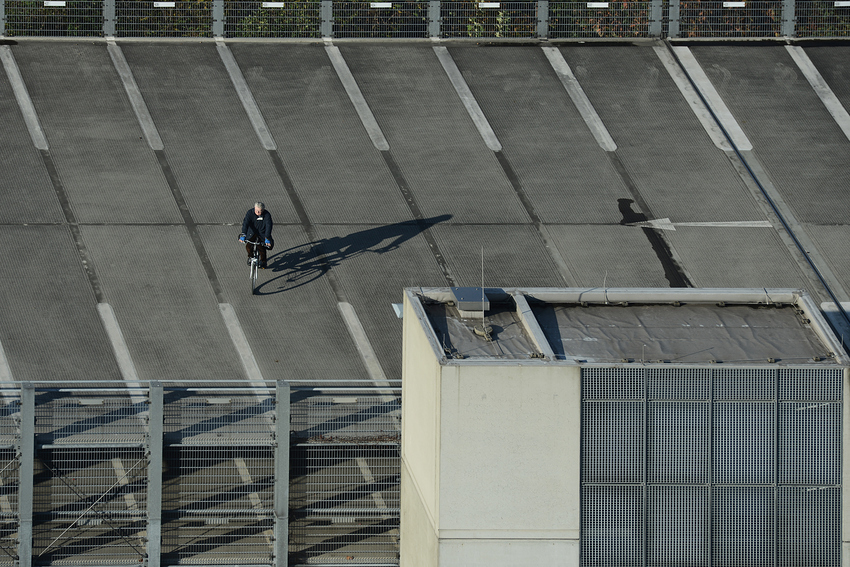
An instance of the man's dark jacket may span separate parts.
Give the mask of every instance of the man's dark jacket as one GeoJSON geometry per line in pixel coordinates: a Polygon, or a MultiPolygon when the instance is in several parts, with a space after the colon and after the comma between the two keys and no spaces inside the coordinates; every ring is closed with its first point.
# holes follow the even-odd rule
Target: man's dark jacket
{"type": "Polygon", "coordinates": [[[255,235],[259,235],[265,239],[273,242],[272,236],[273,220],[268,210],[264,210],[260,215],[256,215],[253,207],[247,211],[243,220],[241,232],[250,240],[255,235]]]}

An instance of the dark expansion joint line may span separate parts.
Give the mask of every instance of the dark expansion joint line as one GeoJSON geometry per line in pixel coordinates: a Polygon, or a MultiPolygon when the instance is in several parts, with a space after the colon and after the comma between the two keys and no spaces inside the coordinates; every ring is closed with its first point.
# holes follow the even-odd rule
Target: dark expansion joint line
{"type": "Polygon", "coordinates": [[[431,225],[427,223],[412,192],[397,163],[394,159],[390,151],[386,150],[380,152],[397,185],[403,196],[408,207],[412,214],[421,233],[425,239],[434,258],[443,274],[444,278],[451,287],[457,286],[456,281],[449,268],[444,255],[430,230],[431,225]]]}
{"type": "Polygon", "coordinates": [[[80,260],[90,284],[97,303],[105,303],[103,292],[92,262],[83,240],[79,225],[76,219],[68,197],[49,150],[39,150],[64,215],[65,221],[71,232],[80,260]]]}
{"type": "Polygon", "coordinates": [[[191,214],[168,161],[163,150],[153,150],[156,156],[165,178],[180,212],[197,254],[202,264],[217,300],[220,304],[225,302],[221,286],[208,255],[204,247],[195,222],[191,214]]]}
{"type": "MultiPolygon", "coordinates": [[[[277,150],[268,150],[270,158],[298,217],[300,224],[308,239],[314,243],[319,242],[318,233],[309,218],[303,203],[298,194],[293,183],[277,150]]],[[[324,251],[317,251],[317,247],[311,247],[312,251],[320,264],[330,286],[338,302],[347,302],[340,284],[324,251]]]]}

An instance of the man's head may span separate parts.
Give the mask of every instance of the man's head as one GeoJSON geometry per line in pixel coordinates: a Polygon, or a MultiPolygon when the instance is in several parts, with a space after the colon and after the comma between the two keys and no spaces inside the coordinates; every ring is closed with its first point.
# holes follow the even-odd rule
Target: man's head
{"type": "Polygon", "coordinates": [[[264,203],[260,202],[255,202],[254,207],[254,211],[256,215],[260,215],[264,212],[265,207],[264,203]]]}

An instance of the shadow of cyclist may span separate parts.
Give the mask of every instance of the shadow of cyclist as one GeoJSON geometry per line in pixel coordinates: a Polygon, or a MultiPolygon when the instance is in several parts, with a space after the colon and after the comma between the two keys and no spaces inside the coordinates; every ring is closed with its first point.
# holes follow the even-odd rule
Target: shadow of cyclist
{"type": "Polygon", "coordinates": [[[258,290],[258,294],[276,293],[305,285],[323,276],[331,269],[339,265],[346,260],[366,253],[383,254],[399,249],[401,245],[431,227],[452,218],[448,213],[416,221],[408,221],[375,227],[351,233],[341,237],[336,236],[293,247],[277,253],[269,258],[269,269],[279,275],[263,283],[258,290]],[[274,292],[265,292],[261,289],[284,277],[292,285],[274,292]]]}

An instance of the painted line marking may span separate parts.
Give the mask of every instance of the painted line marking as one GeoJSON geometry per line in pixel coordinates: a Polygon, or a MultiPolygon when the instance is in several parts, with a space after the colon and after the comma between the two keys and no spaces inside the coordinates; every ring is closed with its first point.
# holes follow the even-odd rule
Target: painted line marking
{"type": "Polygon", "coordinates": [[[850,115],[841,103],[825,80],[804,51],[802,47],[786,45],[785,47],[805,77],[846,137],[850,140],[850,115]]]}
{"type": "Polygon", "coordinates": [[[595,109],[572,72],[558,47],[541,47],[553,69],[575,105],[600,147],[607,152],[616,152],[617,146],[595,109]]]}
{"type": "Polygon", "coordinates": [[[684,68],[690,76],[705,99],[713,112],[737,148],[742,151],[750,151],[753,147],[751,143],[732,114],[727,107],[700,65],[697,61],[688,47],[684,46],[673,46],[672,48],[684,68]]]}
{"type": "Polygon", "coordinates": [[[677,226],[700,227],[737,228],[772,228],[773,225],[767,220],[759,221],[730,221],[708,222],[681,222],[675,223],[671,222],[669,218],[664,218],[660,219],[655,219],[643,222],[633,223],[629,223],[630,226],[654,228],[654,229],[675,231],[677,226]]]}
{"type": "Polygon", "coordinates": [[[682,69],[676,62],[669,50],[663,46],[653,46],[655,53],[679,89],[682,95],[698,119],[715,146],[722,151],[732,151],[733,149],[717,123],[712,117],[708,109],[703,103],[682,69]]]}
{"type": "Polygon", "coordinates": [[[124,87],[126,93],[145,137],[150,148],[154,150],[164,150],[164,145],[128,64],[120,47],[112,40],[107,40],[107,49],[124,87]]]}
{"type": "Polygon", "coordinates": [[[389,145],[368,104],[358,86],[338,47],[326,42],[325,49],[339,78],[355,109],[374,146],[380,151],[389,151],[389,145]]]}
{"type": "MultiPolygon", "coordinates": [[[[0,343],[0,385],[13,382],[12,372],[8,362],[8,359],[3,348],[2,343],[0,343]]],[[[3,389],[4,394],[7,392],[3,389]]]]}
{"type": "Polygon", "coordinates": [[[47,140],[39,121],[38,116],[23,80],[16,62],[9,46],[0,46],[0,56],[8,78],[34,145],[38,150],[47,150],[49,149],[47,140]]]}
{"type": "MultiPolygon", "coordinates": [[[[130,388],[142,388],[139,378],[124,337],[119,325],[113,309],[111,305],[107,303],[99,303],[97,306],[98,312],[111,343],[122,377],[130,388]]],[[[143,403],[147,400],[146,396],[135,395],[130,398],[133,405],[143,403]]]]}
{"type": "Polygon", "coordinates": [[[219,308],[231,339],[239,355],[244,370],[251,385],[255,387],[265,388],[265,383],[251,348],[232,305],[225,303],[220,303],[219,308]]]}
{"type": "MultiPolygon", "coordinates": [[[[112,465],[118,479],[118,485],[125,486],[130,483],[127,477],[127,473],[120,458],[116,458],[111,459],[112,465]]],[[[126,493],[123,497],[128,509],[131,510],[138,510],[138,506],[133,493],[126,493]]]]}
{"type": "MultiPolygon", "coordinates": [[[[375,482],[374,477],[368,464],[364,458],[358,457],[356,461],[360,469],[366,483],[371,484],[375,482]]],[[[380,491],[375,491],[371,495],[376,505],[379,509],[386,509],[387,507],[380,491]]]]}
{"type": "Polygon", "coordinates": [[[276,150],[277,146],[251,91],[231,51],[223,41],[216,39],[216,47],[220,57],[227,71],[250,121],[264,149],[269,150],[276,150]]]}
{"type": "Polygon", "coordinates": [[[452,84],[488,148],[496,152],[501,151],[502,146],[477,102],[450,54],[445,46],[433,46],[432,48],[452,84]]]}

